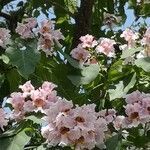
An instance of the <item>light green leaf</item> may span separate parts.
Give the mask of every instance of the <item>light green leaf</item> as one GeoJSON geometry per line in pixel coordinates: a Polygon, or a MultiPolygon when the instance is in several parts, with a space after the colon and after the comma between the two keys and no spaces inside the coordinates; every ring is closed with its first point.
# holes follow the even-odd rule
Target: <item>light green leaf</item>
{"type": "Polygon", "coordinates": [[[136,60],[135,61],[135,65],[138,67],[142,68],[144,71],[149,72],[150,72],[150,57],[146,57],[144,58],[140,58],[136,60]]]}
{"type": "Polygon", "coordinates": [[[123,81],[121,81],[117,84],[115,85],[115,89],[110,89],[108,90],[110,98],[110,100],[114,100],[114,99],[123,97],[132,87],[133,89],[134,84],[135,86],[136,80],[136,74],[135,72],[132,78],[126,87],[124,87],[123,81]]]}
{"type": "Polygon", "coordinates": [[[62,17],[58,18],[57,22],[55,23],[60,24],[67,20],[66,16],[64,17],[62,17]]]}
{"type": "Polygon", "coordinates": [[[42,119],[37,117],[33,115],[29,116],[25,118],[31,120],[35,123],[40,124],[44,123],[43,122],[43,120],[42,119]]]}
{"type": "Polygon", "coordinates": [[[10,63],[9,62],[9,60],[8,56],[7,56],[3,54],[0,56],[0,59],[6,64],[10,63]]]}
{"type": "Polygon", "coordinates": [[[15,66],[17,67],[18,71],[24,78],[28,79],[28,76],[34,72],[36,66],[40,59],[40,54],[37,50],[33,48],[28,46],[25,50],[22,50],[16,47],[17,48],[11,47],[10,47],[6,49],[6,53],[10,60],[10,63],[15,66]]]}
{"type": "Polygon", "coordinates": [[[77,0],[64,0],[65,3],[71,13],[75,13],[73,12],[77,11],[77,0]]]}
{"type": "Polygon", "coordinates": [[[137,52],[144,50],[143,49],[143,47],[139,47],[137,48],[133,48],[125,50],[122,51],[121,59],[122,58],[123,59],[131,56],[137,52]]]}
{"type": "Polygon", "coordinates": [[[1,138],[0,141],[0,150],[23,150],[25,145],[29,142],[30,138],[31,137],[28,137],[25,133],[25,131],[22,131],[20,132],[15,136],[7,138],[1,138]]]}
{"type": "Polygon", "coordinates": [[[83,67],[81,71],[81,76],[77,75],[68,75],[68,77],[75,86],[76,84],[76,86],[88,84],[96,78],[99,73],[100,69],[98,64],[92,64],[86,67],[83,67]]]}

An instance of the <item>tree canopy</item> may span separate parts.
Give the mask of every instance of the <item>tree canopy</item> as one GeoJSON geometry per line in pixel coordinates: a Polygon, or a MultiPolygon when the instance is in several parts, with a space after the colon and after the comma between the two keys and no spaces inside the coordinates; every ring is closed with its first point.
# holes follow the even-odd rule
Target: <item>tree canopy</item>
{"type": "Polygon", "coordinates": [[[149,93],[150,83],[150,22],[150,4],[149,0],[0,0],[0,150],[24,150],[73,149],[79,150],[86,149],[105,149],[110,150],[139,149],[141,148],[149,150],[150,146],[150,97],[149,93]]]}

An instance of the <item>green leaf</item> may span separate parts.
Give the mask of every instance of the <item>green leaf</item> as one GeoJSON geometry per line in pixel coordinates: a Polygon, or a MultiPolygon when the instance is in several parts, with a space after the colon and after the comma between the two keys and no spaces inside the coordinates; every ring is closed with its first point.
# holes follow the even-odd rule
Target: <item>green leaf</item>
{"type": "Polygon", "coordinates": [[[10,47],[6,49],[6,53],[10,60],[10,63],[15,66],[17,67],[18,71],[24,78],[28,79],[28,76],[34,72],[36,66],[40,59],[40,53],[35,49],[34,49],[35,47],[32,48],[31,46],[27,46],[25,50],[22,50],[16,47],[14,48],[15,47],[10,47]]]}
{"type": "Polygon", "coordinates": [[[150,72],[150,57],[146,57],[144,58],[140,58],[136,60],[135,61],[135,65],[138,67],[142,68],[144,71],[149,72],[150,72]]]}
{"type": "Polygon", "coordinates": [[[0,135],[0,140],[3,138],[9,137],[13,136],[17,134],[23,130],[27,127],[33,125],[31,123],[33,122],[29,120],[27,121],[23,121],[19,123],[21,124],[17,124],[13,126],[11,127],[13,128],[11,128],[0,135]]]}
{"type": "Polygon", "coordinates": [[[123,59],[131,56],[137,52],[144,50],[143,49],[143,47],[139,47],[137,48],[133,48],[125,50],[122,51],[121,59],[122,58],[123,59]]]}
{"type": "Polygon", "coordinates": [[[65,3],[71,13],[74,13],[77,9],[77,1],[75,0],[64,0],[65,3]]]}
{"type": "Polygon", "coordinates": [[[5,79],[4,75],[0,74],[0,88],[3,83],[5,79]]]}
{"type": "Polygon", "coordinates": [[[0,56],[0,60],[1,58],[2,60],[5,64],[8,64],[9,63],[9,59],[8,56],[7,56],[3,54],[0,56]]]}
{"type": "Polygon", "coordinates": [[[15,136],[7,138],[1,138],[0,141],[0,150],[23,150],[25,145],[29,142],[30,138],[31,137],[28,137],[25,133],[25,131],[22,131],[20,132],[15,136]]]}
{"type": "Polygon", "coordinates": [[[75,86],[76,84],[76,86],[88,84],[92,81],[98,76],[100,69],[98,64],[92,64],[86,67],[83,67],[81,71],[81,76],[77,75],[68,75],[68,77],[75,86]]]}
{"type": "Polygon", "coordinates": [[[42,119],[37,117],[33,115],[29,116],[25,118],[31,120],[35,123],[40,124],[44,123],[43,122],[43,120],[42,119]]]}
{"type": "Polygon", "coordinates": [[[118,148],[119,139],[119,135],[117,134],[113,136],[106,141],[106,150],[116,150],[117,146],[118,148]]]}
{"type": "Polygon", "coordinates": [[[134,74],[130,81],[126,87],[124,87],[124,85],[123,81],[121,81],[117,84],[115,85],[115,89],[110,89],[108,90],[110,98],[110,100],[114,100],[114,99],[123,97],[132,87],[133,89],[134,84],[135,86],[136,80],[136,73],[134,73],[134,74]]]}
{"type": "Polygon", "coordinates": [[[21,77],[17,71],[16,69],[11,69],[11,71],[10,69],[6,75],[9,82],[10,88],[10,92],[12,92],[18,89],[18,87],[21,81],[21,77]]]}
{"type": "Polygon", "coordinates": [[[62,17],[58,18],[57,22],[55,23],[60,24],[67,20],[66,16],[64,17],[62,17]]]}
{"type": "Polygon", "coordinates": [[[36,150],[45,150],[46,148],[45,149],[42,145],[38,147],[37,146],[36,150]]]}

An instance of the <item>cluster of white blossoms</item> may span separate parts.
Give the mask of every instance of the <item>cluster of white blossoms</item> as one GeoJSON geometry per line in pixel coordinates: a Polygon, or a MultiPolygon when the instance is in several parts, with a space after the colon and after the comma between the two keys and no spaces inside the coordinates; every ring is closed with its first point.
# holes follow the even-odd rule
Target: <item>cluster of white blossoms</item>
{"type": "Polygon", "coordinates": [[[10,117],[13,119],[18,120],[20,120],[24,118],[27,113],[35,111],[35,112],[44,110],[45,109],[49,108],[52,103],[56,102],[58,98],[56,90],[53,89],[57,87],[55,84],[45,81],[40,88],[36,89],[33,86],[30,82],[31,81],[27,81],[24,85],[19,86],[19,88],[23,91],[19,92],[16,92],[12,93],[8,99],[7,98],[7,103],[9,103],[11,104],[13,109],[10,117]]]}
{"type": "Polygon", "coordinates": [[[113,45],[117,43],[113,40],[106,38],[100,38],[97,42],[92,35],[86,34],[88,35],[82,36],[80,38],[81,43],[75,48],[70,52],[72,53],[70,53],[72,57],[82,63],[86,62],[90,57],[92,55],[89,53],[93,51],[90,49],[95,49],[96,53],[100,53],[106,55],[108,57],[114,57],[115,55],[115,51],[113,50],[115,50],[113,45]]]}
{"type": "Polygon", "coordinates": [[[135,91],[130,94],[128,94],[125,96],[125,100],[127,104],[128,105],[124,106],[126,115],[124,116],[117,116],[115,121],[114,122],[114,126],[117,130],[121,128],[129,128],[136,127],[141,124],[142,125],[144,126],[146,123],[150,123],[150,94],[148,94],[142,93],[138,91],[135,91]]]}
{"type": "Polygon", "coordinates": [[[48,57],[48,55],[52,55],[53,49],[55,42],[59,47],[61,46],[59,42],[59,40],[64,39],[64,37],[60,31],[61,30],[54,30],[54,25],[52,21],[50,20],[45,20],[41,23],[41,27],[38,30],[39,35],[40,33],[39,43],[38,41],[39,49],[43,50],[46,54],[48,57]]]}
{"type": "Polygon", "coordinates": [[[57,86],[51,82],[45,81],[40,88],[35,88],[29,80],[23,85],[18,86],[22,91],[12,93],[8,99],[7,97],[7,103],[10,103],[12,107],[11,114],[8,119],[3,109],[0,109],[0,129],[4,130],[3,126],[7,126],[9,120],[19,121],[24,119],[33,112],[40,112],[43,114],[43,118],[44,122],[41,128],[41,132],[42,136],[46,139],[46,143],[50,146],[68,146],[73,147],[77,150],[87,149],[91,150],[95,147],[104,148],[108,133],[111,137],[111,131],[108,126],[113,125],[114,129],[118,130],[123,129],[125,130],[129,128],[136,127],[141,124],[143,127],[150,122],[150,94],[147,94],[136,91],[130,94],[128,94],[124,97],[127,104],[124,106],[125,112],[123,116],[117,115],[116,109],[105,109],[98,112],[95,111],[96,104],[85,104],[81,106],[75,105],[72,102],[58,96],[56,90],[57,86]]]}
{"type": "MultiPolygon", "coordinates": [[[[21,92],[13,92],[7,100],[7,103],[10,103],[13,108],[9,119],[13,119],[14,120],[19,121],[25,118],[28,113],[40,111],[46,116],[44,118],[46,127],[42,126],[42,134],[46,141],[50,146],[54,146],[58,145],[63,146],[72,146],[76,149],[82,149],[86,148],[88,149],[92,149],[96,146],[100,146],[104,145],[105,135],[105,131],[107,131],[107,122],[104,116],[102,118],[95,110],[95,104],[84,105],[80,107],[81,106],[74,106],[72,102],[57,96],[57,92],[54,88],[58,87],[54,84],[46,81],[37,89],[34,88],[30,81],[27,81],[24,85],[20,85],[21,92]]],[[[1,119],[0,126],[2,127],[7,125],[7,121],[1,119]]],[[[3,113],[1,114],[4,119],[3,113]]]]}
{"type": "MultiPolygon", "coordinates": [[[[86,34],[88,35],[82,36],[80,38],[81,43],[75,48],[70,53],[73,58],[77,60],[81,63],[85,63],[89,62],[90,59],[96,56],[96,54],[103,54],[107,56],[108,57],[115,57],[115,50],[114,46],[116,43],[113,39],[105,38],[100,38],[99,40],[95,40],[95,39],[92,35],[86,34]]],[[[128,28],[120,35],[121,39],[122,37],[127,43],[128,44],[120,45],[120,49],[123,50],[125,50],[135,48],[139,46],[144,46],[143,49],[143,51],[140,51],[137,56],[137,58],[142,57],[150,56],[150,28],[147,28],[147,29],[141,40],[140,38],[140,34],[137,32],[136,32],[129,28],[128,28]]],[[[130,57],[125,59],[125,62],[129,62],[133,59],[135,59],[132,57],[130,57]]]]}
{"type": "Polygon", "coordinates": [[[37,25],[37,20],[34,18],[27,18],[25,19],[24,19],[22,23],[18,23],[17,25],[16,32],[17,33],[21,36],[21,38],[25,39],[28,38],[33,38],[34,36],[33,30],[37,25]]]}
{"type": "Polygon", "coordinates": [[[55,30],[54,27],[54,22],[53,22],[50,20],[45,20],[40,23],[37,22],[36,18],[26,18],[28,19],[24,19],[22,23],[18,23],[18,25],[16,29],[16,31],[21,37],[21,38],[25,39],[30,38],[38,38],[38,49],[43,51],[45,52],[47,56],[53,54],[53,49],[55,44],[56,44],[60,47],[61,47],[61,43],[60,45],[59,40],[64,39],[64,37],[60,31],[61,30],[55,30]]]}
{"type": "Polygon", "coordinates": [[[46,138],[46,142],[51,146],[57,146],[55,145],[64,146],[69,146],[73,147],[77,150],[84,149],[92,149],[96,146],[100,147],[104,145],[105,133],[106,130],[107,132],[107,123],[105,119],[101,117],[99,117],[95,111],[95,104],[84,105],[80,107],[78,106],[73,107],[73,106],[72,102],[68,101],[61,100],[56,103],[56,104],[45,111],[46,115],[45,119],[47,123],[47,126],[42,128],[42,135],[46,138]]]}

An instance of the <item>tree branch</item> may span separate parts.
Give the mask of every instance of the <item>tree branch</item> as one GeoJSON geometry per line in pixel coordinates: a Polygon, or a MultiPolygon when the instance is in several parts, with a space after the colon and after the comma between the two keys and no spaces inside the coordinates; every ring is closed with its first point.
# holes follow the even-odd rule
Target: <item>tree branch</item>
{"type": "Polygon", "coordinates": [[[94,2],[94,0],[81,0],[81,5],[79,9],[78,10],[77,14],[75,16],[75,31],[73,40],[72,47],[73,48],[77,46],[79,42],[79,38],[84,35],[85,35],[91,32],[91,24],[92,10],[94,2]]]}
{"type": "Polygon", "coordinates": [[[12,19],[11,18],[11,16],[10,15],[3,12],[0,12],[0,17],[2,17],[8,20],[12,19]]]}

